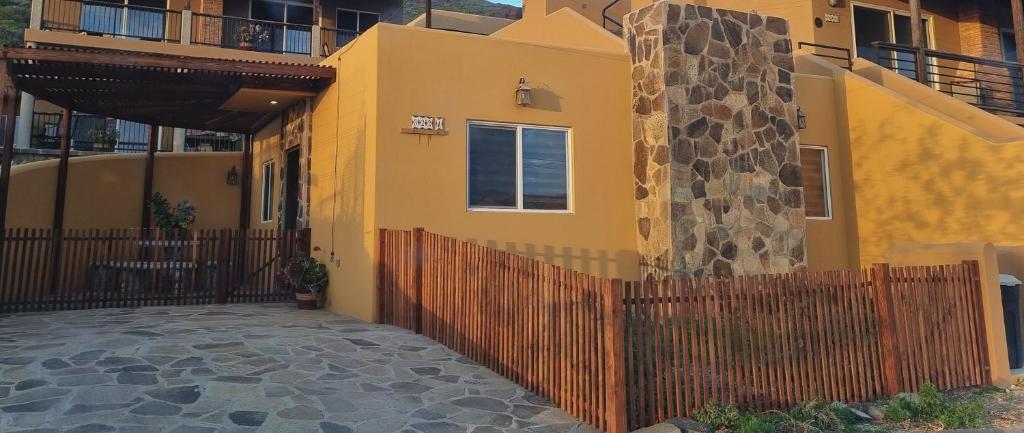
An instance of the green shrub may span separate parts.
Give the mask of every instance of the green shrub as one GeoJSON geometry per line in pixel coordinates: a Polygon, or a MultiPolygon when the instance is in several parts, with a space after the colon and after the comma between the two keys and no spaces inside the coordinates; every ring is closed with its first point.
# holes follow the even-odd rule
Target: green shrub
{"type": "Polygon", "coordinates": [[[948,405],[942,396],[938,391],[937,387],[930,382],[926,382],[922,386],[918,395],[918,400],[915,406],[916,418],[925,421],[933,421],[939,419],[943,414],[947,412],[948,405]]]}
{"type": "Polygon", "coordinates": [[[987,427],[985,419],[986,409],[978,402],[951,405],[937,418],[943,425],[945,429],[966,429],[987,427]]]}
{"type": "Polygon", "coordinates": [[[799,432],[803,431],[814,432],[840,432],[844,431],[846,425],[836,412],[841,406],[846,407],[840,403],[830,403],[814,400],[813,401],[805,402],[790,410],[789,413],[790,422],[785,423],[787,431],[792,431],[799,432]]]}
{"type": "Polygon", "coordinates": [[[728,429],[732,430],[739,427],[741,415],[738,409],[732,406],[723,405],[715,403],[709,403],[695,413],[692,417],[695,421],[710,425],[718,429],[728,429]]]}
{"type": "Polygon", "coordinates": [[[743,418],[740,422],[739,433],[776,433],[776,420],[775,420],[768,416],[760,414],[754,414],[743,417],[743,418]]]}
{"type": "Polygon", "coordinates": [[[884,414],[886,419],[893,422],[903,422],[911,420],[915,416],[914,403],[909,400],[906,397],[900,396],[890,402],[886,407],[884,414]]]}

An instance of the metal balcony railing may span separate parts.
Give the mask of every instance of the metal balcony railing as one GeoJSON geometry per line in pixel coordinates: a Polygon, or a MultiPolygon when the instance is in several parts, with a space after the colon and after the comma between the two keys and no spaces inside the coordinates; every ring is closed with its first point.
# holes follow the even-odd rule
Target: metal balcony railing
{"type": "Polygon", "coordinates": [[[321,55],[325,57],[334,53],[337,49],[342,47],[358,37],[359,33],[354,31],[323,27],[321,30],[321,55]]]}
{"type": "Polygon", "coordinates": [[[321,57],[327,56],[357,37],[358,32],[314,25],[303,25],[244,18],[130,5],[98,0],[42,0],[41,16],[38,21],[40,30],[70,32],[97,36],[210,46],[240,50],[321,57]]]}
{"type": "Polygon", "coordinates": [[[99,36],[107,36],[167,42],[181,42],[182,15],[179,11],[92,0],[43,0],[41,28],[45,30],[67,31],[99,36]]]}
{"type": "Polygon", "coordinates": [[[1024,117],[1024,64],[995,60],[883,42],[872,43],[878,53],[876,63],[900,74],[916,80],[937,90],[993,113],[1024,117]]]}
{"type": "Polygon", "coordinates": [[[192,13],[191,43],[226,48],[274,53],[311,55],[313,26],[289,24],[275,22],[197,13],[192,13]]]}

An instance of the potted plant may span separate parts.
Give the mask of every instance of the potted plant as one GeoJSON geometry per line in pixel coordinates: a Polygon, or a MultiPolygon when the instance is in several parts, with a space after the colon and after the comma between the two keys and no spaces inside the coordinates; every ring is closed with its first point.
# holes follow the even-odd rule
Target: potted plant
{"type": "Polygon", "coordinates": [[[316,309],[328,282],[328,274],[326,266],[315,258],[307,256],[300,256],[293,259],[287,264],[282,272],[282,280],[294,289],[298,308],[305,310],[316,309]]]}
{"type": "Polygon", "coordinates": [[[153,213],[155,227],[165,231],[164,251],[166,258],[175,259],[179,257],[185,245],[183,241],[189,238],[189,230],[195,222],[197,209],[189,201],[185,200],[173,205],[158,191],[148,201],[153,213]]]}
{"type": "Polygon", "coordinates": [[[252,50],[254,43],[261,42],[267,42],[270,38],[269,29],[264,25],[256,23],[246,23],[241,25],[236,29],[235,38],[239,49],[244,50],[252,50]]]}
{"type": "Polygon", "coordinates": [[[119,131],[115,128],[109,128],[105,126],[96,126],[88,132],[89,139],[93,144],[93,150],[98,150],[113,151],[118,143],[119,139],[119,131]]]}

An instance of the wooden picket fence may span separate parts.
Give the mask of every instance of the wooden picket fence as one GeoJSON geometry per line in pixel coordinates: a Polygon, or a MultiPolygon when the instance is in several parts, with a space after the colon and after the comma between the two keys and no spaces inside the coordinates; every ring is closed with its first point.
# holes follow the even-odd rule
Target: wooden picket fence
{"type": "Polygon", "coordinates": [[[0,313],[139,306],[284,301],[293,299],[293,295],[278,281],[277,275],[282,264],[300,250],[306,232],[267,230],[208,229],[185,232],[149,229],[67,229],[56,234],[50,229],[10,228],[0,242],[0,313]]]}
{"type": "Polygon", "coordinates": [[[917,391],[926,380],[943,389],[989,384],[990,378],[977,263],[897,268],[882,264],[864,270],[797,273],[728,278],[673,278],[632,282],[590,276],[514,254],[415,229],[411,230],[380,230],[378,291],[379,321],[423,333],[546,398],[587,423],[610,433],[621,433],[694,412],[709,403],[731,404],[750,409],[785,409],[806,400],[863,401],[907,391],[917,391]]]}
{"type": "Polygon", "coordinates": [[[379,320],[424,334],[550,400],[578,418],[604,430],[618,431],[613,424],[623,420],[608,417],[609,407],[622,407],[621,397],[622,365],[616,365],[621,359],[603,354],[621,352],[621,296],[615,298],[611,280],[597,278],[520,256],[419,230],[414,231],[380,230],[379,320]],[[609,329],[617,323],[620,330],[609,329]]]}

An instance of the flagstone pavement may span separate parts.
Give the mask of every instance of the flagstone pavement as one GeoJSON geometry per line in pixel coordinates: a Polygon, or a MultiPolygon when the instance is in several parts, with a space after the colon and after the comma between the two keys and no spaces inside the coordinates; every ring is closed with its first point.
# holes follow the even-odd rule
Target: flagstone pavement
{"type": "Polygon", "coordinates": [[[176,433],[239,432],[321,433],[400,432],[406,433],[585,432],[595,431],[543,399],[429,339],[395,327],[371,324],[322,311],[298,311],[290,304],[156,307],[0,315],[0,432],[93,433],[105,432],[176,433]]]}

